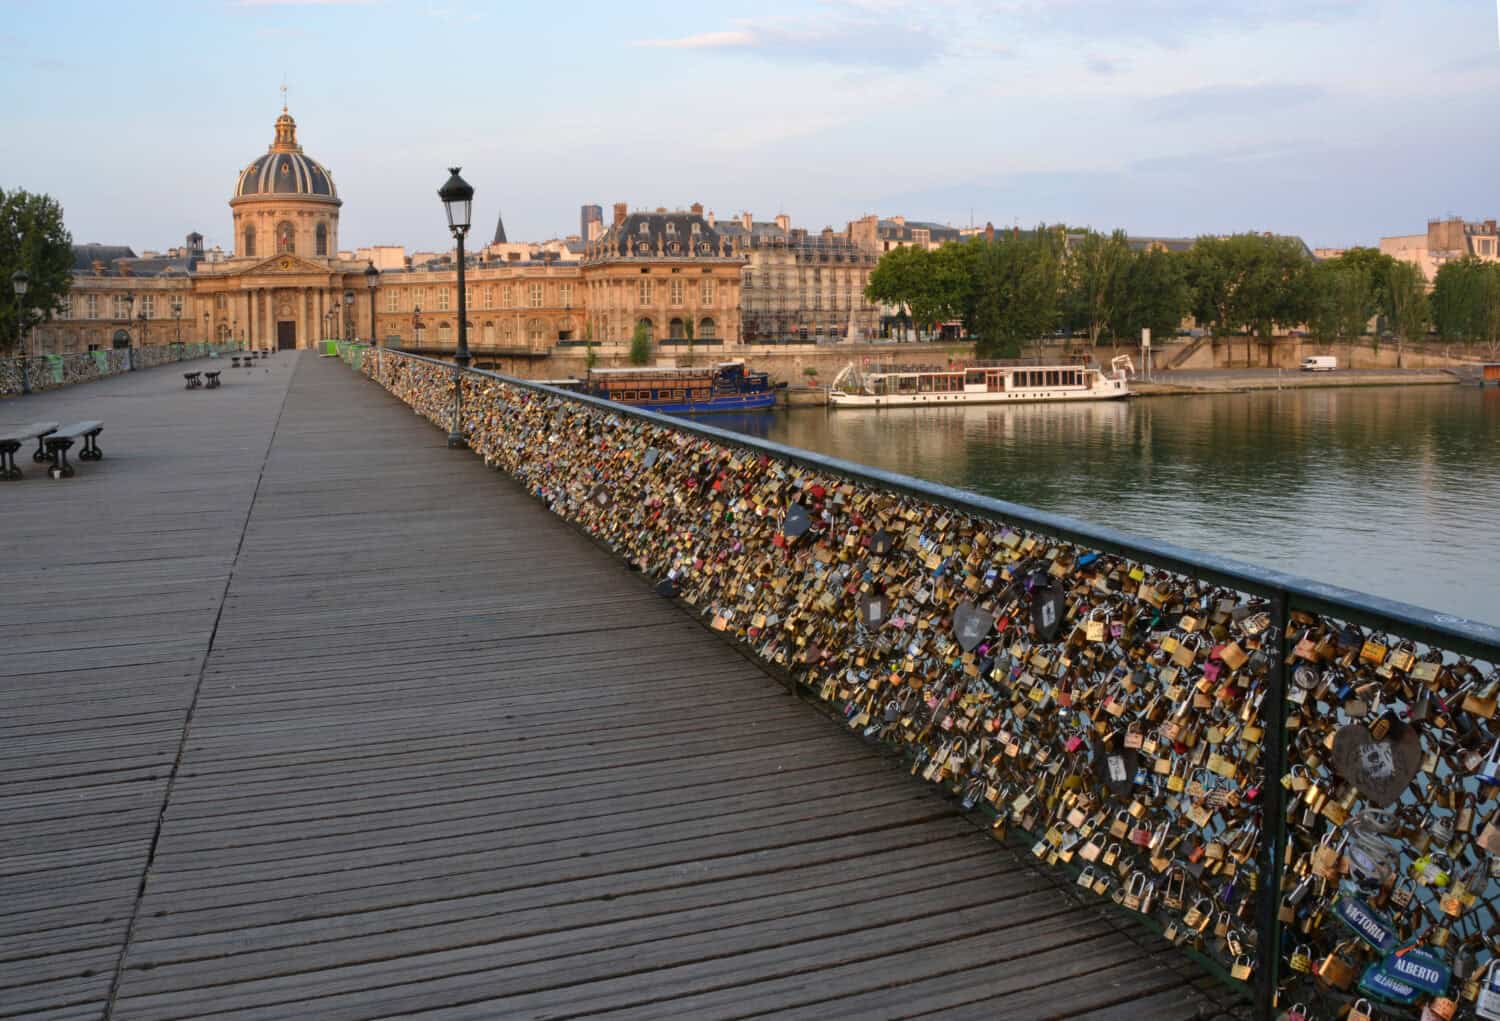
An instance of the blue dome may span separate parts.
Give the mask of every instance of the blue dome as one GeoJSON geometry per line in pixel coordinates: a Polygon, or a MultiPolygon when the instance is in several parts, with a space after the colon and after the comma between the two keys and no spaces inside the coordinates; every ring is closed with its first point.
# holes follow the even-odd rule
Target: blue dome
{"type": "Polygon", "coordinates": [[[321,164],[303,154],[295,136],[295,122],[285,110],[276,122],[276,138],[266,154],[253,161],[240,173],[234,197],[262,195],[306,195],[336,198],[337,194],[331,174],[321,164]]]}

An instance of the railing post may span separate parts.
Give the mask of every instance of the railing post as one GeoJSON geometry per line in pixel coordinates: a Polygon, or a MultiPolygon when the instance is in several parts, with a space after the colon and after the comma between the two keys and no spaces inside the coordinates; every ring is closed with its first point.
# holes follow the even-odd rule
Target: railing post
{"type": "Polygon", "coordinates": [[[1279,918],[1283,869],[1285,864],[1287,796],[1280,779],[1286,774],[1288,753],[1285,713],[1287,633],[1289,622],[1289,597],[1285,591],[1277,591],[1272,599],[1270,612],[1275,638],[1268,650],[1271,657],[1261,715],[1264,722],[1261,803],[1261,842],[1258,866],[1259,885],[1256,912],[1258,940],[1253,987],[1257,1021],[1274,1021],[1275,1001],[1279,980],[1281,925],[1279,918]]]}

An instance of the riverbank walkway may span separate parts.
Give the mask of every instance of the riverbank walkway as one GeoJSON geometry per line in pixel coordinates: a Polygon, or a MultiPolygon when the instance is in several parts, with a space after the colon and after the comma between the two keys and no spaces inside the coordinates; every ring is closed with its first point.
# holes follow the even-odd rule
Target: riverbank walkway
{"type": "Polygon", "coordinates": [[[56,483],[39,470],[0,488],[5,595],[0,612],[0,1019],[208,1019],[819,1018],[1177,1018],[1217,1016],[1235,1001],[1175,949],[1039,871],[1026,850],[1002,846],[958,814],[953,803],[816,711],[470,453],[445,450],[443,434],[341,363],[305,352],[226,372],[222,389],[185,391],[176,373],[139,373],[0,404],[0,420],[103,418],[105,458],[56,483]]]}

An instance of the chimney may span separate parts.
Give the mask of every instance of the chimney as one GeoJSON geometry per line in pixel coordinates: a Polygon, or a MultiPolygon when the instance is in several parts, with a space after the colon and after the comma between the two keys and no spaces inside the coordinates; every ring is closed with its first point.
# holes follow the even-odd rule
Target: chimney
{"type": "Polygon", "coordinates": [[[711,229],[715,226],[716,220],[715,215],[711,209],[706,216],[706,222],[711,229]]]}
{"type": "Polygon", "coordinates": [[[778,214],[775,218],[775,222],[778,229],[784,232],[790,229],[790,217],[786,214],[778,214]]]}
{"type": "Polygon", "coordinates": [[[701,203],[695,203],[690,206],[690,211],[693,215],[702,216],[703,212],[703,207],[701,203]]]}
{"type": "Polygon", "coordinates": [[[101,259],[96,258],[91,261],[91,269],[94,276],[103,276],[105,273],[105,262],[101,259]]]}
{"type": "Polygon", "coordinates": [[[992,222],[987,222],[984,231],[984,235],[987,242],[993,242],[995,235],[995,229],[992,222]]]}
{"type": "Polygon", "coordinates": [[[898,226],[905,226],[906,222],[904,216],[900,215],[891,217],[891,221],[898,226]]]}
{"type": "Polygon", "coordinates": [[[627,216],[627,204],[622,202],[618,202],[613,205],[614,217],[614,226],[619,227],[623,225],[627,216]]]}
{"type": "Polygon", "coordinates": [[[741,214],[741,221],[744,231],[751,231],[753,219],[751,213],[747,211],[741,214]]]}
{"type": "Polygon", "coordinates": [[[822,239],[831,241],[834,232],[831,226],[825,226],[822,231],[821,234],[822,239]]]}

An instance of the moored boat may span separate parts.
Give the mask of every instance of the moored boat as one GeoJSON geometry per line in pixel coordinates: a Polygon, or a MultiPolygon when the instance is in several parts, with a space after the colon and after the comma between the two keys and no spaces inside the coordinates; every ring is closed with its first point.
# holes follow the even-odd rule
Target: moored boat
{"type": "Polygon", "coordinates": [[[583,385],[584,393],[662,413],[689,414],[759,410],[773,408],[775,395],[767,374],[748,371],[743,360],[732,360],[701,368],[591,369],[583,385]]]}
{"type": "Polygon", "coordinates": [[[1080,364],[1029,365],[977,364],[947,368],[888,366],[863,371],[851,363],[837,376],[829,393],[829,405],[837,407],[891,407],[963,404],[1034,402],[1119,399],[1130,396],[1127,373],[1118,367],[1110,377],[1096,367],[1080,364]]]}

